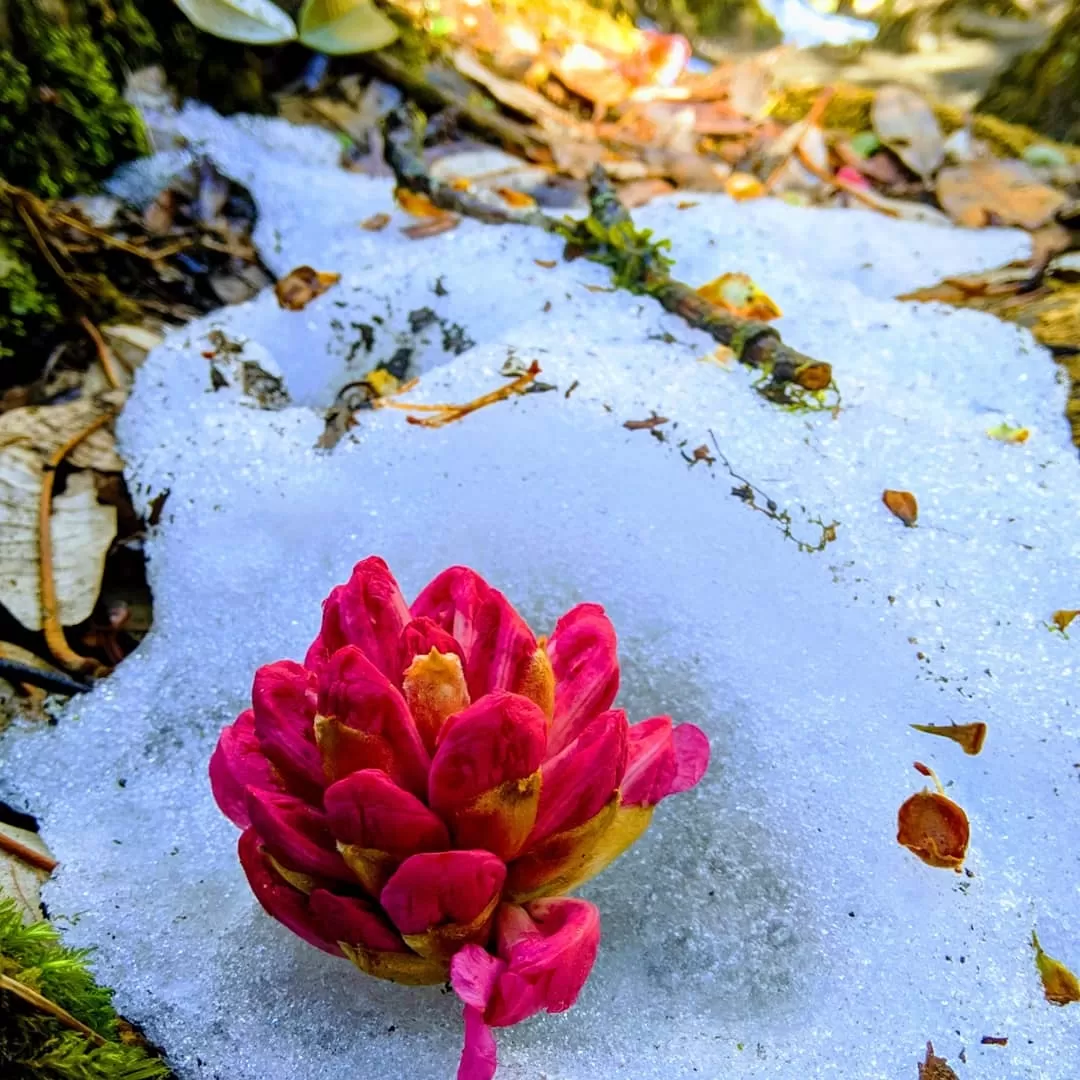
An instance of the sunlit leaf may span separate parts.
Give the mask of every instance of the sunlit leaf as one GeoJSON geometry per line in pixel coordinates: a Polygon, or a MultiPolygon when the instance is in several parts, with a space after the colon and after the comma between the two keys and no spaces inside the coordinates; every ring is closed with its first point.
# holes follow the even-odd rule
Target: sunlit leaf
{"type": "Polygon", "coordinates": [[[510,187],[498,187],[494,190],[509,206],[516,208],[531,208],[536,206],[536,200],[529,194],[510,187]]]}
{"type": "Polygon", "coordinates": [[[960,871],[965,858],[970,834],[969,822],[963,809],[946,796],[938,778],[926,765],[915,763],[917,770],[933,779],[937,791],[925,789],[909,797],[899,809],[897,841],[930,866],[960,871]]]}
{"type": "Polygon", "coordinates": [[[749,276],[743,273],[726,273],[695,290],[702,298],[742,318],[768,321],[779,317],[782,313],[778,306],[763,292],[749,276]]]}
{"type": "Polygon", "coordinates": [[[1022,444],[1028,440],[1030,433],[1029,429],[1025,427],[1018,427],[1002,422],[994,427],[987,430],[987,435],[992,438],[1005,443],[1014,444],[1022,444]]]}
{"type": "Polygon", "coordinates": [[[1036,963],[1043,985],[1046,1000],[1056,1005],[1062,1006],[1080,1001],[1080,981],[1072,971],[1059,961],[1049,956],[1043,951],[1036,932],[1032,930],[1032,945],[1036,952],[1036,963]]]}
{"type": "Polygon", "coordinates": [[[399,34],[393,23],[368,0],[306,0],[298,17],[299,41],[315,51],[331,55],[346,55],[378,50],[392,43],[399,34]]]}
{"type": "Polygon", "coordinates": [[[251,44],[269,45],[283,43],[297,39],[297,30],[291,18],[270,0],[175,0],[176,4],[197,28],[221,38],[251,44]]]}
{"type": "Polygon", "coordinates": [[[918,507],[916,498],[911,492],[891,489],[886,489],[882,495],[882,501],[888,509],[908,527],[914,526],[918,516],[918,507]]]}
{"type": "Polygon", "coordinates": [[[960,745],[966,754],[977,755],[981,750],[984,744],[987,732],[987,725],[981,721],[959,725],[931,725],[911,724],[914,729],[924,733],[946,737],[954,741],[960,745]]]}

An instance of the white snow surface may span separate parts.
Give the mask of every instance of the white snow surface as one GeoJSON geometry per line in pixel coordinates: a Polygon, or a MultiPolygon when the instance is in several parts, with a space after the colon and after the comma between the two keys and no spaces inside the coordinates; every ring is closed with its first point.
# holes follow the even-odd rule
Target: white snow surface
{"type": "Polygon", "coordinates": [[[680,278],[698,284],[729,270],[748,271],[785,311],[779,327],[791,344],[833,364],[844,399],[841,413],[791,414],[759,398],[750,372],[702,361],[714,344],[647,299],[585,288],[608,283],[603,267],[561,260],[561,242],[530,229],[473,224],[418,243],[403,237],[388,182],[338,171],[332,138],[275,121],[229,120],[192,106],[170,123],[252,189],[261,211],[258,240],[276,272],[304,263],[343,274],[340,283],[302,312],[281,311],[270,293],[173,333],[142,368],[119,433],[138,505],[168,490],[162,521],[147,540],[156,625],[142,647],[88,697],[71,703],[54,728],[10,735],[0,747],[8,799],[37,814],[61,866],[45,895],[51,914],[71,917],[68,941],[98,947],[94,964],[124,1013],[164,1047],[180,1078],[434,1080],[453,1076],[462,1039],[460,1007],[453,995],[380,983],[309,947],[262,914],[235,857],[236,832],[212,804],[205,768],[219,730],[246,706],[256,665],[301,654],[318,627],[321,598],[370,552],[386,556],[410,598],[442,567],[464,561],[502,589],[541,633],[578,600],[603,602],[620,633],[622,703],[635,719],[666,712],[709,733],[713,764],[697,790],[664,803],[646,837],[583,892],[602,909],[603,943],[593,975],[574,1009],[497,1033],[504,1080],[823,1078],[914,1080],[928,1038],[966,1080],[1068,1080],[1080,1059],[1080,1010],[1044,1001],[1029,942],[1035,925],[1049,954],[1080,966],[1080,794],[1077,643],[1045,626],[1054,609],[1080,606],[1080,467],[1062,416],[1064,393],[1049,355],[1025,332],[984,315],[892,300],[901,291],[1002,262],[1026,249],[1019,233],[928,228],[871,215],[702,196],[690,210],[659,199],[635,217],[672,241],[680,278]],[[336,390],[403,346],[415,346],[422,377],[411,401],[462,401],[500,385],[504,361],[537,359],[556,390],[503,402],[438,431],[411,426],[397,410],[368,413],[332,453],[313,448],[336,390]],[[971,817],[970,875],[929,868],[895,842],[897,807],[923,784],[913,760],[930,763],[971,817]],[[206,352],[215,329],[284,377],[294,404],[261,411],[233,390],[212,391],[206,352]],[[815,542],[814,516],[841,523],[825,551],[808,554],[737,497],[723,464],[689,466],[680,454],[714,438],[733,468],[791,513],[795,536],[815,542]],[[908,726],[980,720],[990,732],[980,757],[908,726]],[[911,489],[920,499],[919,527],[907,529],[880,504],[883,488],[911,489]],[[1026,445],[1003,445],[985,433],[1003,419],[1032,429],[1026,445]],[[668,443],[621,425],[658,411],[668,443]],[[394,212],[393,225],[373,235],[357,225],[375,211],[394,212]],[[442,342],[455,323],[473,344],[457,355],[442,342]],[[364,351],[359,323],[375,328],[374,348],[364,351]],[[982,1035],[1008,1035],[1008,1046],[980,1045],[982,1035]]]}

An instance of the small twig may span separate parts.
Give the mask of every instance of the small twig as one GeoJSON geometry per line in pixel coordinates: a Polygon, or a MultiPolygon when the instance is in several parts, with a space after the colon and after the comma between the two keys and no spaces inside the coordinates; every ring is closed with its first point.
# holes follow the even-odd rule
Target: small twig
{"type": "Polygon", "coordinates": [[[94,659],[81,656],[68,645],[58,613],[58,603],[53,568],[51,525],[51,507],[56,471],[67,455],[86,438],[113,419],[116,415],[108,410],[57,448],[43,466],[43,475],[39,501],[38,525],[40,598],[43,629],[46,643],[57,662],[68,670],[82,674],[97,674],[102,668],[94,659]]]}
{"type": "Polygon", "coordinates": [[[99,360],[108,381],[113,389],[124,389],[124,383],[117,368],[112,352],[96,325],[84,315],[80,315],[78,321],[94,344],[99,360]]]}
{"type": "Polygon", "coordinates": [[[5,990],[15,995],[34,1007],[52,1016],[66,1026],[82,1034],[93,1041],[98,1046],[105,1046],[108,1041],[103,1037],[64,1009],[24,983],[7,975],[0,974],[0,990],[5,990]]]}
{"type": "MultiPolygon", "coordinates": [[[[643,267],[638,290],[654,297],[662,306],[731,349],[741,363],[768,372],[774,384],[799,381],[800,374],[813,367],[826,385],[832,377],[830,367],[784,344],[778,331],[768,324],[737,318],[700,296],[693,288],[671,277],[663,264],[643,267]]],[[[424,118],[414,107],[407,106],[391,111],[386,120],[385,156],[400,187],[426,195],[436,206],[491,224],[522,224],[536,227],[550,233],[565,234],[568,225],[534,208],[524,211],[496,207],[472,192],[462,192],[431,176],[423,161],[421,148],[424,118]]],[[[599,165],[590,176],[590,201],[593,217],[604,226],[633,230],[632,218],[620,201],[606,173],[599,165]]]]}
{"type": "Polygon", "coordinates": [[[819,181],[843,191],[872,209],[887,216],[897,218],[901,215],[895,210],[887,206],[883,205],[872,196],[849,182],[838,176],[820,168],[801,147],[796,149],[799,162],[819,181]]]}
{"type": "Polygon", "coordinates": [[[0,831],[0,849],[18,858],[29,865],[50,873],[57,867],[58,861],[28,846],[0,831]]]}
{"type": "Polygon", "coordinates": [[[507,399],[516,394],[524,394],[542,370],[535,360],[529,368],[510,383],[464,404],[415,404],[395,401],[388,398],[375,399],[372,403],[373,408],[391,408],[407,411],[429,412],[435,414],[429,417],[406,416],[407,423],[437,429],[480,409],[507,399]]]}

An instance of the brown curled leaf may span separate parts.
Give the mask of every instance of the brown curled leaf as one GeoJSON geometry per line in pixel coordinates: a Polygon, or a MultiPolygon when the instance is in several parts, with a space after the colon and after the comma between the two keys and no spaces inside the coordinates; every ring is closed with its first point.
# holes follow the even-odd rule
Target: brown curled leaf
{"type": "Polygon", "coordinates": [[[931,725],[911,724],[914,729],[927,734],[942,736],[951,739],[960,745],[966,754],[977,755],[981,750],[984,744],[987,732],[987,725],[981,721],[959,725],[931,725]]]}
{"type": "Polygon", "coordinates": [[[1036,953],[1036,964],[1041,978],[1046,999],[1053,1004],[1062,1006],[1080,1001],[1080,981],[1072,971],[1059,961],[1047,955],[1042,948],[1037,935],[1033,929],[1032,934],[1032,945],[1036,953]]]}
{"type": "Polygon", "coordinates": [[[916,524],[918,513],[918,507],[916,498],[911,492],[891,489],[886,489],[881,496],[884,504],[905,526],[912,527],[916,524]]]}
{"type": "Polygon", "coordinates": [[[1064,633],[1073,621],[1080,613],[1080,609],[1062,609],[1054,612],[1051,618],[1054,625],[1058,630],[1064,633]]]}
{"type": "Polygon", "coordinates": [[[926,1057],[924,1062],[918,1063],[918,1080],[958,1080],[956,1072],[947,1064],[947,1059],[939,1057],[934,1053],[932,1043],[928,1040],[926,1048],[926,1057]]]}
{"type": "Polygon", "coordinates": [[[628,430],[653,430],[664,424],[669,422],[668,418],[653,413],[651,417],[643,420],[629,420],[623,423],[623,427],[628,430]]]}
{"type": "Polygon", "coordinates": [[[897,841],[930,866],[960,871],[966,854],[970,835],[970,829],[967,815],[961,807],[946,796],[936,775],[925,765],[915,763],[916,770],[931,777],[938,791],[923,790],[912,795],[901,806],[898,813],[897,841]]]}
{"type": "Polygon", "coordinates": [[[280,306],[284,309],[294,311],[301,311],[315,298],[323,294],[340,280],[340,274],[331,272],[320,272],[309,266],[300,266],[290,272],[276,283],[275,292],[280,306]]]}
{"type": "Polygon", "coordinates": [[[377,232],[385,228],[391,222],[391,215],[384,212],[379,212],[369,217],[360,223],[360,227],[367,231],[377,232]]]}

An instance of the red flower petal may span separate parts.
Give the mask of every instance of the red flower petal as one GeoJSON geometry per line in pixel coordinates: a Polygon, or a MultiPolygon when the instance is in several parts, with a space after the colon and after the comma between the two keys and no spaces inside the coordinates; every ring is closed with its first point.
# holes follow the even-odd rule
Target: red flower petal
{"type": "Polygon", "coordinates": [[[491,587],[471,569],[459,566],[450,568],[439,575],[424,589],[411,608],[415,618],[428,617],[458,641],[464,656],[467,683],[471,697],[475,700],[489,691],[516,688],[536,647],[535,638],[527,625],[501,593],[491,587]]]}
{"type": "Polygon", "coordinates": [[[627,721],[623,710],[610,710],[595,718],[571,744],[543,763],[540,802],[536,823],[529,837],[528,848],[554,833],[576,827],[600,812],[621,782],[627,761],[627,721]]]}
{"type": "MultiPolygon", "coordinates": [[[[600,941],[600,917],[598,909],[590,903],[579,899],[554,898],[534,901],[521,908],[507,903],[499,909],[496,927],[499,955],[507,959],[507,969],[536,987],[542,1008],[551,1013],[565,1011],[575,1002],[594,964],[600,941]]],[[[493,1000],[488,1020],[496,1026],[501,1026],[501,1019],[496,1017],[497,1000],[493,1000]]],[[[500,978],[496,998],[502,989],[504,980],[500,978]]],[[[504,997],[503,1004],[511,1003],[504,997]]]]}
{"type": "Polygon", "coordinates": [[[380,951],[407,952],[403,941],[377,909],[361,898],[342,896],[324,889],[314,889],[309,898],[309,913],[319,930],[328,940],[380,951]]]}
{"type": "Polygon", "coordinates": [[[338,841],[388,853],[400,859],[417,852],[446,850],[449,846],[449,836],[445,824],[417,798],[395,784],[386,773],[378,770],[361,770],[329,786],[325,793],[324,802],[330,830],[338,841]]]}
{"type": "Polygon", "coordinates": [[[433,647],[440,653],[457,655],[463,666],[465,661],[463,650],[455,638],[429,617],[422,617],[411,620],[402,633],[399,651],[400,658],[399,673],[401,677],[416,657],[428,655],[433,647]]]}
{"type": "Polygon", "coordinates": [[[456,1080],[492,1080],[497,1070],[497,1051],[493,1033],[484,1021],[480,1011],[470,1006],[465,1006],[464,1013],[465,1040],[456,1080]]]}
{"type": "Polygon", "coordinates": [[[380,897],[380,904],[402,934],[421,934],[444,923],[467,924],[477,918],[501,891],[506,873],[505,864],[489,852],[474,850],[416,854],[405,860],[387,883],[380,897]]]}
{"type": "Polygon", "coordinates": [[[321,757],[315,742],[313,724],[316,707],[314,675],[293,661],[279,661],[259,668],[255,675],[252,692],[255,733],[263,753],[280,773],[288,787],[311,801],[317,801],[325,784],[321,757]]]}
{"type": "Polygon", "coordinates": [[[254,829],[247,829],[241,834],[238,845],[239,859],[253,893],[266,912],[304,940],[325,952],[338,956],[343,955],[335,942],[323,936],[308,910],[308,897],[281,880],[269,867],[262,855],[260,839],[254,829]]]}
{"type": "Polygon", "coordinates": [[[320,674],[318,704],[320,715],[334,719],[360,736],[335,738],[329,744],[319,737],[328,773],[338,779],[357,769],[384,768],[400,786],[419,794],[426,790],[429,759],[402,694],[356,646],[348,646],[335,652],[320,674]]]}
{"type": "Polygon", "coordinates": [[[209,777],[214,798],[224,815],[242,829],[250,826],[246,805],[245,788],[249,785],[260,789],[282,791],[282,786],[270,763],[264,755],[255,734],[253,710],[247,710],[240,715],[234,723],[224,728],[209,763],[209,777]]]}
{"type": "Polygon", "coordinates": [[[319,637],[329,656],[348,644],[358,647],[384,675],[396,680],[398,673],[398,649],[402,631],[410,618],[408,608],[398,586],[385,561],[378,557],[372,556],[356,564],[348,582],[332,590],[323,607],[323,621],[319,637]]]}
{"type": "Polygon", "coordinates": [[[709,757],[709,744],[705,734],[692,725],[685,724],[673,729],[670,717],[655,717],[629,727],[628,762],[621,789],[621,806],[653,806],[667,796],[688,789],[700,780],[707,768],[709,757]]]}
{"type": "Polygon", "coordinates": [[[547,734],[547,720],[540,708],[527,699],[510,693],[496,692],[485,696],[448,720],[440,733],[437,749],[432,762],[428,786],[429,804],[439,814],[460,807],[505,782],[526,778],[538,769],[544,756],[547,734]]]}
{"type": "Polygon", "coordinates": [[[482,1012],[487,1007],[499,976],[506,968],[505,962],[492,955],[481,946],[471,944],[463,947],[453,958],[450,965],[451,985],[458,997],[468,1006],[472,1006],[482,1012]]]}
{"type": "Polygon", "coordinates": [[[326,816],[302,800],[291,795],[248,788],[246,794],[247,809],[253,828],[268,852],[287,869],[316,877],[350,880],[350,873],[337,851],[333,838],[328,829],[326,816]]]}
{"type": "Polygon", "coordinates": [[[619,681],[616,634],[613,626],[600,605],[585,602],[575,607],[560,619],[547,646],[555,677],[555,705],[549,752],[556,753],[571,742],[594,717],[610,708],[618,691],[619,681]]]}

